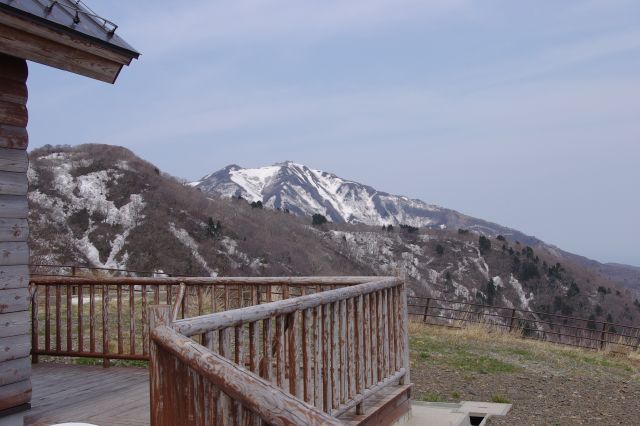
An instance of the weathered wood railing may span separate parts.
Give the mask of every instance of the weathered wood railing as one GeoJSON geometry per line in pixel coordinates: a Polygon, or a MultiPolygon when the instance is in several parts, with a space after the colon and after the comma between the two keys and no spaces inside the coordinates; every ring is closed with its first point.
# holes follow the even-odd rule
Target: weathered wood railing
{"type": "Polygon", "coordinates": [[[157,326],[153,328],[152,337],[150,373],[151,378],[151,423],[158,426],[193,425],[259,425],[263,423],[278,425],[341,425],[338,420],[285,392],[271,382],[243,369],[233,362],[211,351],[189,338],[176,332],[169,324],[170,313],[168,305],[152,307],[151,315],[157,326]]]}
{"type": "Polygon", "coordinates": [[[152,356],[151,367],[152,424],[172,424],[176,411],[191,424],[223,424],[229,418],[231,424],[245,424],[257,416],[269,424],[323,424],[329,422],[320,415],[324,412],[336,418],[354,408],[359,413],[365,412],[365,401],[388,385],[409,385],[409,364],[406,295],[403,281],[397,278],[378,278],[370,282],[259,305],[170,322],[151,331],[152,356]],[[202,336],[201,344],[189,337],[202,336]],[[176,369],[182,369],[180,378],[176,379],[176,369]],[[290,404],[296,402],[296,408],[289,412],[290,404]],[[266,413],[276,413],[278,418],[268,417],[266,413]],[[277,390],[274,397],[265,394],[277,390]]]}
{"type": "Polygon", "coordinates": [[[106,367],[111,359],[148,360],[149,339],[147,313],[148,306],[161,303],[175,304],[181,283],[185,287],[184,296],[176,307],[179,317],[188,317],[266,303],[312,292],[317,292],[365,282],[372,277],[304,277],[282,278],[164,278],[98,277],[32,276],[30,285],[32,325],[32,361],[37,362],[40,355],[102,358],[106,367]]]}

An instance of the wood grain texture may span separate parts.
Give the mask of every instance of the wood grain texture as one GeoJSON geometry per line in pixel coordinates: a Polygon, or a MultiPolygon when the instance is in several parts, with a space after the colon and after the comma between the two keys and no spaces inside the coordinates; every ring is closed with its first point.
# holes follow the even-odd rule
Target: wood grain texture
{"type": "Polygon", "coordinates": [[[27,157],[27,152],[23,150],[19,149],[15,149],[3,148],[0,147],[0,171],[20,173],[26,173],[29,166],[29,161],[27,157]]]}
{"type": "Polygon", "coordinates": [[[27,241],[29,233],[28,230],[28,223],[26,219],[16,219],[10,218],[8,219],[0,218],[0,241],[7,242],[23,242],[27,241]]]}
{"type": "Polygon", "coordinates": [[[41,363],[33,366],[32,374],[33,394],[31,403],[32,407],[25,415],[25,424],[32,426],[45,426],[72,421],[98,425],[121,426],[149,426],[149,389],[148,370],[140,368],[114,367],[107,369],[97,366],[74,365],[54,363],[41,363]]]}
{"type": "Polygon", "coordinates": [[[28,74],[28,69],[27,62],[23,59],[15,57],[15,56],[0,54],[0,78],[7,79],[23,83],[27,82],[28,74]]]}
{"type": "Polygon", "coordinates": [[[27,265],[29,264],[29,248],[26,242],[0,242],[0,266],[27,265]]]}
{"type": "Polygon", "coordinates": [[[11,195],[19,195],[26,196],[28,187],[28,185],[26,173],[22,172],[10,172],[0,171],[0,194],[11,195]]]}
{"type": "Polygon", "coordinates": [[[0,290],[14,288],[20,288],[27,287],[29,283],[29,273],[28,266],[25,264],[20,265],[0,266],[0,290]]]}
{"type": "Polygon", "coordinates": [[[26,334],[13,336],[0,338],[0,362],[22,358],[29,356],[31,347],[31,337],[29,333],[26,334]]]}
{"type": "Polygon", "coordinates": [[[0,314],[2,314],[28,310],[30,303],[28,288],[23,287],[19,288],[0,290],[0,314]]]}
{"type": "Polygon", "coordinates": [[[9,408],[28,403],[30,401],[32,392],[30,380],[25,380],[4,386],[0,386],[0,410],[4,410],[9,408]]]}
{"type": "Polygon", "coordinates": [[[306,403],[285,392],[268,381],[238,366],[227,359],[207,350],[192,340],[177,333],[169,327],[163,326],[152,331],[152,339],[165,350],[209,381],[216,384],[222,391],[251,411],[256,413],[269,424],[278,425],[342,425],[343,423],[306,403]]]}
{"type": "Polygon", "coordinates": [[[28,113],[27,109],[25,105],[12,102],[2,101],[0,99],[0,122],[4,125],[15,126],[19,127],[26,128],[28,121],[28,113]]]}
{"type": "Polygon", "coordinates": [[[8,313],[0,314],[0,337],[7,337],[26,334],[30,332],[30,326],[31,326],[29,314],[28,310],[24,310],[8,313]]]}
{"type": "Polygon", "coordinates": [[[24,105],[26,105],[28,97],[28,90],[24,81],[20,81],[13,78],[0,77],[0,102],[9,102],[24,105]]]}
{"type": "Polygon", "coordinates": [[[29,379],[31,374],[31,361],[29,357],[25,357],[3,362],[0,366],[0,386],[5,386],[14,383],[24,381],[29,379]]]}
{"type": "Polygon", "coordinates": [[[39,25],[33,21],[17,15],[3,14],[0,17],[0,23],[5,25],[55,42],[68,47],[108,59],[121,64],[126,65],[131,62],[132,55],[91,41],[84,37],[80,37],[72,32],[64,31],[49,26],[39,25]]]}
{"type": "Polygon", "coordinates": [[[28,204],[27,197],[23,196],[10,195],[6,195],[0,194],[0,217],[5,218],[27,218],[28,212],[28,204]]]}
{"type": "Polygon", "coordinates": [[[109,83],[113,83],[123,65],[112,60],[62,44],[58,42],[8,26],[2,25],[0,29],[0,52],[56,68],[75,73],[109,83]]]}
{"type": "Polygon", "coordinates": [[[0,123],[0,148],[5,148],[22,150],[26,150],[28,146],[28,134],[26,128],[18,126],[7,125],[0,123]]]}
{"type": "MultiPolygon", "coordinates": [[[[200,285],[232,286],[237,284],[267,286],[268,291],[272,285],[279,285],[284,282],[298,286],[309,286],[314,287],[319,284],[336,283],[349,286],[386,280],[398,280],[394,277],[366,276],[338,277],[324,277],[317,277],[101,277],[101,283],[107,285],[127,284],[132,283],[138,285],[178,285],[184,282],[188,287],[200,285]]],[[[93,278],[83,277],[42,276],[38,278],[38,284],[66,284],[70,282],[75,285],[84,284],[88,285],[94,282],[93,278]]],[[[171,299],[166,302],[170,303],[171,299]]]]}
{"type": "MultiPolygon", "coordinates": [[[[328,291],[316,294],[312,294],[266,304],[211,314],[193,318],[175,321],[172,325],[179,333],[190,336],[210,330],[228,327],[234,327],[245,322],[251,322],[278,315],[283,315],[324,304],[335,302],[362,294],[366,294],[398,285],[397,278],[378,278],[374,281],[328,291]]],[[[44,277],[43,281],[48,280],[44,277]]]]}

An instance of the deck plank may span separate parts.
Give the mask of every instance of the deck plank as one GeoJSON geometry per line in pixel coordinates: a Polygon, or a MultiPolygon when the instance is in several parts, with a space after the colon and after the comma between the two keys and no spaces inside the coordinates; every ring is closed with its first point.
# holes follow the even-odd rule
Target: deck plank
{"type": "Polygon", "coordinates": [[[32,383],[33,387],[32,408],[25,418],[25,424],[32,426],[49,425],[53,423],[72,422],[83,422],[101,425],[128,426],[149,425],[149,393],[148,370],[140,368],[113,367],[105,369],[100,366],[87,366],[45,363],[33,365],[32,383]]]}

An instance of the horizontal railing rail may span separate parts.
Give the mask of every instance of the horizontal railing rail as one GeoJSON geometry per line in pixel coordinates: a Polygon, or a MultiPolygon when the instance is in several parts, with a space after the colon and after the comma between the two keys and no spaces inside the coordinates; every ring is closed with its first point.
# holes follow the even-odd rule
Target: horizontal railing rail
{"type": "MultiPolygon", "coordinates": [[[[182,338],[178,341],[173,334],[173,344],[183,348],[185,339],[191,336],[190,348],[196,348],[201,354],[206,346],[211,364],[218,365],[219,358],[210,358],[209,353],[227,359],[238,369],[275,386],[292,397],[336,418],[353,409],[359,414],[364,414],[366,400],[387,386],[409,384],[408,316],[404,281],[398,278],[389,277],[347,287],[304,295],[260,305],[177,320],[170,323],[170,328],[182,338]]],[[[237,424],[244,424],[246,402],[223,395],[215,403],[224,416],[237,419],[237,424]]],[[[178,401],[179,409],[198,416],[196,396],[178,401]]],[[[161,392],[172,392],[166,389],[152,396],[152,401],[167,397],[161,392]]],[[[249,407],[249,418],[260,411],[249,407]]],[[[243,398],[257,397],[244,391],[243,398]]],[[[159,336],[153,331],[154,343],[159,336]]],[[[158,416],[171,416],[170,412],[162,414],[158,416]]],[[[151,381],[164,379],[154,376],[151,381]]],[[[170,338],[165,329],[163,337],[170,338]]],[[[212,397],[205,392],[204,399],[212,397]]]]}
{"type": "Polygon", "coordinates": [[[455,301],[438,298],[410,296],[408,304],[410,318],[419,319],[424,323],[441,326],[458,327],[468,323],[483,324],[510,331],[517,331],[524,338],[549,341],[555,343],[591,349],[603,349],[609,345],[618,345],[638,349],[640,345],[640,327],[605,321],[516,308],[460,301],[455,301]]]}
{"type": "Polygon", "coordinates": [[[153,407],[152,417],[155,425],[199,424],[206,425],[228,424],[247,425],[259,424],[263,421],[271,425],[344,425],[340,421],[282,390],[269,381],[237,365],[166,326],[161,326],[152,331],[152,339],[155,344],[151,375],[153,407]],[[187,418],[179,401],[188,401],[187,418]]]}
{"type": "Polygon", "coordinates": [[[223,277],[209,278],[183,277],[84,277],[62,276],[32,276],[30,281],[32,326],[32,360],[37,363],[40,355],[54,356],[102,358],[104,365],[109,366],[109,359],[148,360],[148,322],[146,316],[148,306],[161,303],[176,305],[176,313],[181,318],[257,305],[313,292],[318,292],[366,282],[371,277],[332,277],[232,278],[223,277]],[[176,301],[181,285],[185,290],[177,305],[176,301]]]}

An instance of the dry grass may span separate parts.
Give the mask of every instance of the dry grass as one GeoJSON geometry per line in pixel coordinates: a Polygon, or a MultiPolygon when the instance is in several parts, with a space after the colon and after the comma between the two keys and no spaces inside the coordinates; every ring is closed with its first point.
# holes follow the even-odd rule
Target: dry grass
{"type": "Polygon", "coordinates": [[[426,353],[430,353],[429,360],[437,362],[439,352],[446,355],[443,360],[449,366],[457,367],[450,362],[453,353],[463,363],[481,357],[492,359],[496,362],[509,363],[517,367],[529,364],[535,364],[547,369],[570,371],[591,371],[595,373],[607,371],[619,373],[631,379],[640,380],[640,351],[634,351],[627,346],[610,344],[603,350],[590,350],[536,340],[522,339],[519,329],[511,332],[486,325],[473,324],[458,328],[442,327],[425,325],[419,322],[410,322],[409,329],[413,351],[417,353],[417,358],[427,359],[426,353]]]}

